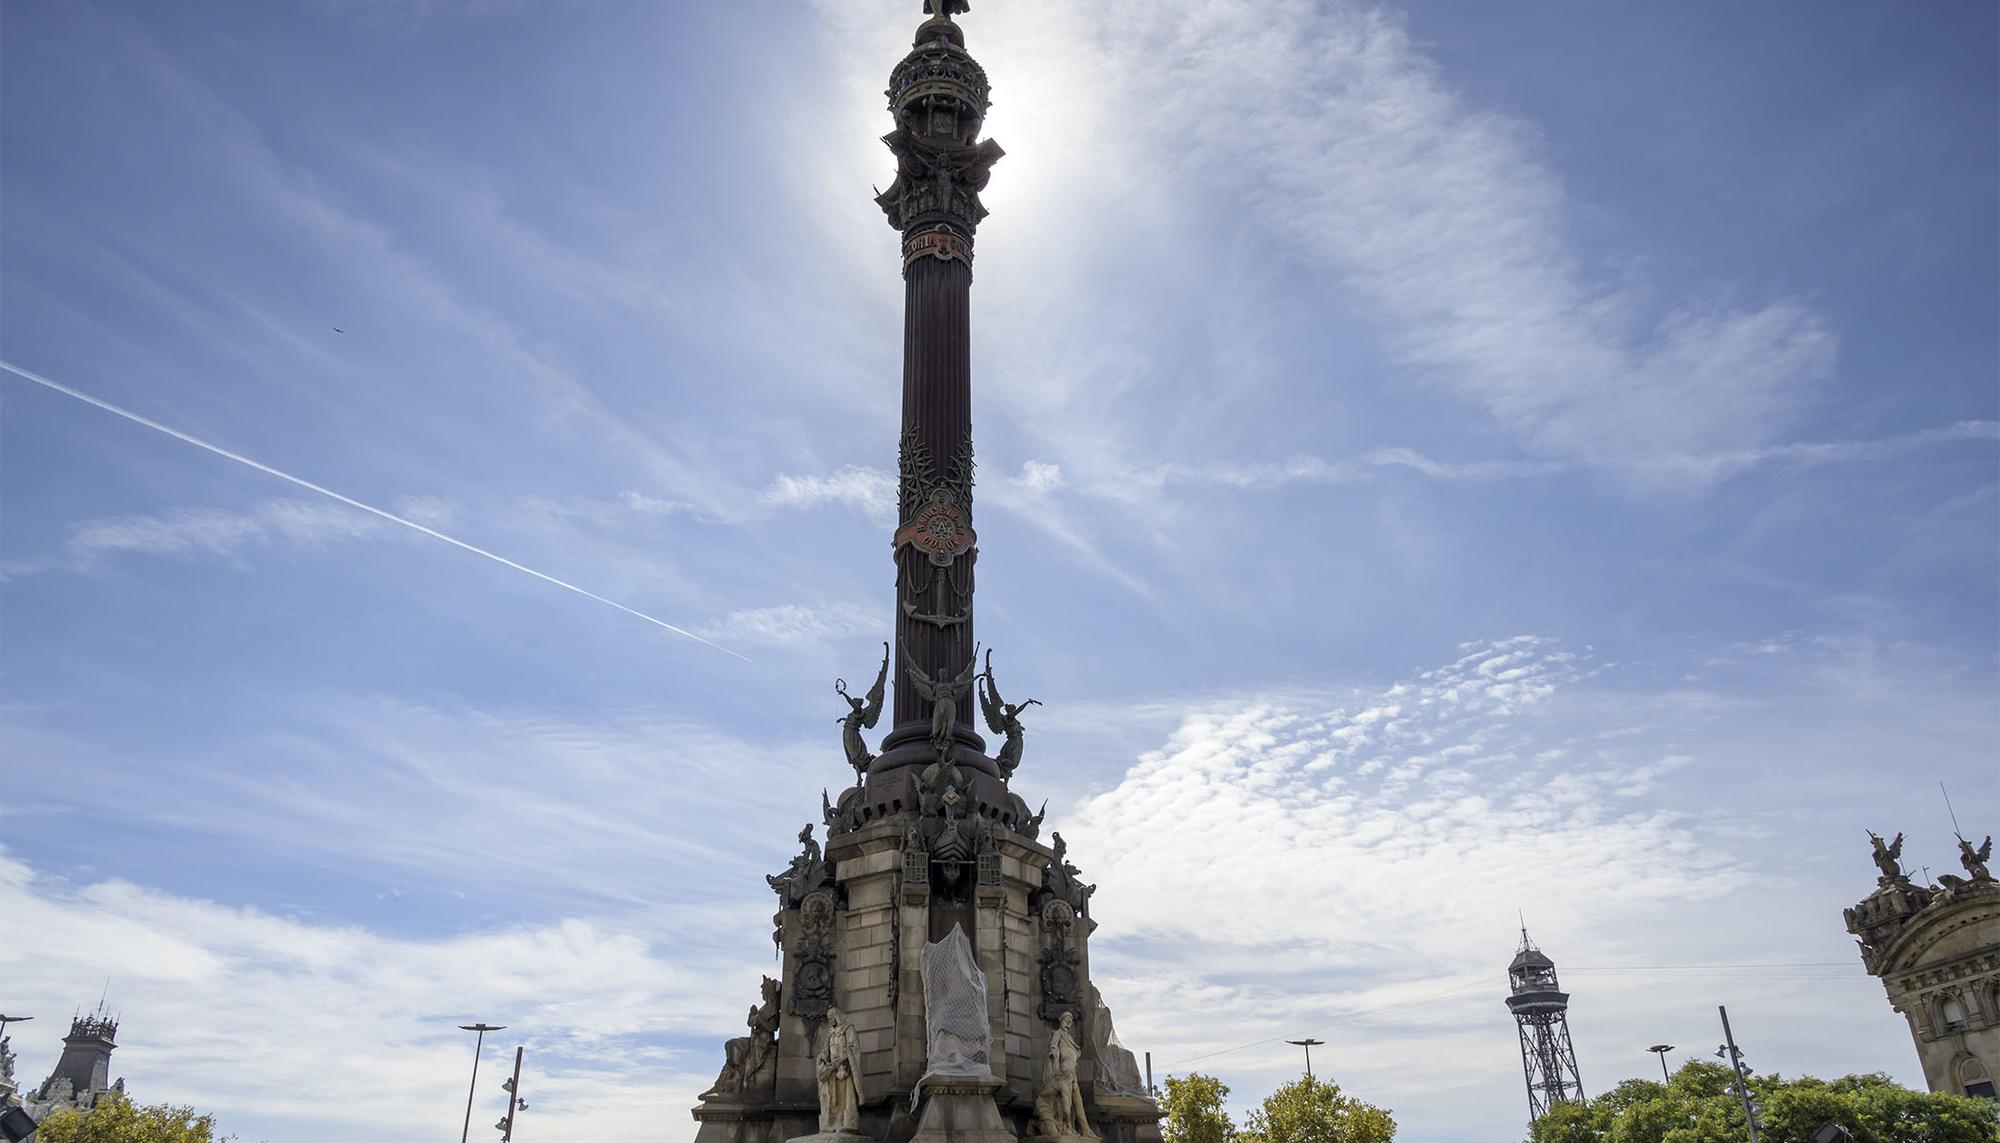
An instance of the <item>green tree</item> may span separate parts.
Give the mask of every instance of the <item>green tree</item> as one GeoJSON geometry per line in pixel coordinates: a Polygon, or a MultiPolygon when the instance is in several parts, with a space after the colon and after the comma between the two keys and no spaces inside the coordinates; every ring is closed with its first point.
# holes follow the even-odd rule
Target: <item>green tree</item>
{"type": "Polygon", "coordinates": [[[1262,1108],[1251,1112],[1248,1128],[1240,1137],[1243,1143],[1389,1143],[1394,1138],[1395,1124],[1390,1112],[1344,1094],[1336,1083],[1307,1076],[1282,1087],[1263,1102],[1262,1108]]]}
{"type": "Polygon", "coordinates": [[[1223,1105],[1230,1089],[1215,1077],[1199,1073],[1191,1073],[1184,1078],[1166,1077],[1163,1106],[1167,1116],[1161,1128],[1165,1143],[1233,1143],[1239,1138],[1236,1129],[1223,1105]]]}
{"type": "MultiPolygon", "coordinates": [[[[1856,1143],[2000,1143],[2000,1118],[1992,1101],[1909,1090],[1880,1075],[1850,1076],[1830,1081],[1809,1077],[1790,1079],[1771,1074],[1749,1080],[1759,1111],[1761,1143],[1811,1143],[1821,1127],[1832,1122],[1848,1129],[1856,1143]]],[[[1529,1143],[1749,1143],[1740,1099],[1728,1090],[1733,1078],[1729,1068],[1703,1061],[1690,1061],[1665,1084],[1630,1079],[1597,1100],[1557,1106],[1530,1130],[1529,1143]]]]}
{"type": "Polygon", "coordinates": [[[118,1092],[106,1093],[89,1111],[61,1110],[42,1120],[35,1133],[36,1143],[228,1143],[213,1136],[213,1115],[197,1115],[191,1107],[166,1105],[138,1106],[118,1092]]]}

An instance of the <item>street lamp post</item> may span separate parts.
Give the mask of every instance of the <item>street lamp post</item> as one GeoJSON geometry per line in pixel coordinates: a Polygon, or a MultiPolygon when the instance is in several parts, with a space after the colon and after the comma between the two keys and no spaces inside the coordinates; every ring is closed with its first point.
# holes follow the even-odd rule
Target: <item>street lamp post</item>
{"type": "Polygon", "coordinates": [[[1670,1044],[1655,1044],[1646,1050],[1659,1056],[1663,1077],[1663,1083],[1670,1083],[1670,1077],[1665,1058],[1666,1053],[1674,1050],[1674,1046],[1670,1044]]]}
{"type": "Polygon", "coordinates": [[[499,1126],[503,1133],[501,1143],[511,1143],[516,1111],[527,1107],[526,1101],[520,1098],[518,1089],[519,1085],[524,1046],[517,1046],[512,1077],[502,1085],[509,1098],[508,1108],[504,1119],[499,1126]]]}
{"type": "Polygon", "coordinates": [[[490,1025],[482,1022],[474,1024],[458,1026],[463,1030],[473,1030],[477,1033],[475,1051],[475,1057],[464,1125],[462,1129],[461,1143],[465,1143],[469,1136],[469,1124],[473,1098],[476,1087],[477,1074],[484,1032],[502,1030],[505,1026],[490,1025]]]}
{"type": "Polygon", "coordinates": [[[1310,1062],[1310,1047],[1323,1045],[1324,1041],[1308,1037],[1300,1040],[1291,1040],[1285,1041],[1289,1044],[1303,1047],[1305,1051],[1306,1075],[1309,1079],[1313,1075],[1310,1062]]]}
{"type": "Polygon", "coordinates": [[[1733,1038],[1725,1006],[1718,1006],[1726,1042],[1718,1048],[1717,1056],[1725,1056],[1729,1059],[1735,1078],[1735,1090],[1741,1100],[1751,1143],[1759,1143],[1758,1125],[1756,1119],[1756,1108],[1752,1101],[1741,1052],[1733,1038]]]}

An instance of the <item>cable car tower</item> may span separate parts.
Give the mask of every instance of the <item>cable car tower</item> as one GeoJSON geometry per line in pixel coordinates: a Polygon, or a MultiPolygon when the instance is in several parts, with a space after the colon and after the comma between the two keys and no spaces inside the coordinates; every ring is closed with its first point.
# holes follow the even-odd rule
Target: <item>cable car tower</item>
{"type": "Polygon", "coordinates": [[[1520,946],[1509,967],[1510,994],[1505,1003],[1517,1022],[1531,1122],[1539,1121],[1556,1102],[1581,1101],[1584,1097],[1566,1018],[1568,994],[1560,990],[1554,963],[1532,944],[1523,925],[1520,946]]]}

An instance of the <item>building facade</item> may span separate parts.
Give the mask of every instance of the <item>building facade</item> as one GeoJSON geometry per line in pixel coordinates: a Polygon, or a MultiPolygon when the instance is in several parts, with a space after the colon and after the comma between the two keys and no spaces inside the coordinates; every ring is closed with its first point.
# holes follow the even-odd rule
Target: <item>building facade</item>
{"type": "Polygon", "coordinates": [[[1906,1018],[1930,1090],[1994,1098],[2000,1074],[2000,889],[1987,867],[1993,839],[1976,847],[1961,837],[1958,842],[1966,876],[1942,875],[1938,885],[1915,885],[1899,865],[1903,835],[1889,843],[1871,833],[1879,875],[1877,889],[1845,914],[1848,931],[1856,936],[1865,969],[1881,980],[1891,1006],[1906,1018]]]}

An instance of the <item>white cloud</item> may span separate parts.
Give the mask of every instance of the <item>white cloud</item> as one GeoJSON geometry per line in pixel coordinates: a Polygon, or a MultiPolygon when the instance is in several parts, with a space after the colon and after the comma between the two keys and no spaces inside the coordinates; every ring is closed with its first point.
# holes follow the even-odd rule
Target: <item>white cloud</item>
{"type": "Polygon", "coordinates": [[[1171,735],[1059,824],[1087,878],[1097,882],[1092,966],[1121,1019],[1121,1035],[1155,1053],[1159,1071],[1220,1073],[1246,1106],[1299,1066],[1285,1038],[1319,1034],[1331,1043],[1314,1060],[1359,1095],[1394,1107],[1413,1139],[1484,1137],[1517,1114],[1519,1071],[1501,998],[1518,905],[1542,944],[1569,970],[1579,1042],[1599,1086],[1640,1070],[1604,1060],[1625,1039],[1703,1019],[1703,1001],[1754,994],[1764,1043],[1795,1068],[1811,1039],[1833,1023],[1864,1039],[1894,1025],[1872,982],[1844,962],[1837,908],[1793,887],[1789,865],[1767,866],[1740,832],[1750,814],[1677,812],[1659,789],[1704,760],[1672,736],[1697,722],[1704,699],[1653,695],[1639,704],[1607,687],[1608,665],[1539,637],[1467,645],[1458,659],[1395,683],[1340,695],[1291,692],[1193,702],[1171,735]],[[1827,963],[1809,970],[1708,970],[1703,980],[1616,967],[1754,960],[1827,963]],[[1792,938],[1751,923],[1722,935],[1689,919],[1772,917],[1772,893],[1787,893],[1792,938]],[[1635,706],[1646,707],[1668,731],[1634,723],[1635,706]]]}
{"type": "Polygon", "coordinates": [[[142,757],[92,736],[47,729],[39,712],[12,710],[4,725],[7,756],[64,759],[62,772],[89,771],[94,780],[87,796],[60,782],[9,773],[12,796],[47,813],[115,813],[118,819],[215,838],[229,846],[335,862],[354,877],[503,896],[525,909],[633,909],[663,899],[654,874],[675,864],[707,871],[669,896],[710,902],[762,887],[761,873],[782,865],[799,814],[818,810],[810,793],[845,776],[829,717],[824,738],[792,744],[764,736],[751,742],[690,721],[605,711],[584,719],[323,695],[279,712],[282,729],[259,731],[247,715],[237,732],[193,750],[163,740],[142,757]]]}
{"type": "Polygon", "coordinates": [[[782,474],[774,478],[760,496],[766,504],[788,508],[810,508],[829,503],[849,506],[877,520],[893,520],[896,511],[897,493],[896,477],[892,474],[872,467],[846,465],[827,476],[782,474]]]}
{"type": "MultiPolygon", "coordinates": [[[[1030,307],[1039,335],[996,345],[1006,401],[1076,480],[1147,468],[1164,433],[1137,408],[1136,393],[1178,379],[1183,389],[1168,406],[1196,420],[1223,412],[1235,390],[1257,382],[1259,314],[1212,334],[1217,375],[1181,377],[1186,361],[1152,359],[1134,345],[1131,312],[1094,306],[1079,323],[1046,277],[1093,273],[1103,262],[1129,266],[1133,247],[1210,229],[1217,214],[1256,227],[1268,242],[1333,274],[1349,295],[1327,301],[1367,314],[1401,380],[1437,387],[1481,409],[1541,459],[1619,466],[1638,456],[1700,454],[1764,447],[1788,429],[1816,383],[1832,373],[1839,338],[1809,302],[1720,280],[1669,289],[1629,270],[1638,251],[1589,252],[1575,238],[1572,203],[1532,124],[1470,104],[1392,11],[1373,5],[1288,3],[1228,4],[1184,0],[1127,8],[1028,3],[980,15],[975,47],[1006,87],[990,125],[995,138],[1026,132],[990,192],[995,226],[1009,227],[1009,259],[1032,267],[1017,280],[998,270],[1001,308],[1030,307]],[[1108,230],[1073,220],[1118,217],[1108,230]]],[[[820,5],[858,70],[890,51],[898,34],[873,6],[820,5]]],[[[1191,441],[1205,435],[1192,421],[1177,427],[1191,441]]]]}
{"type": "Polygon", "coordinates": [[[1658,454],[1633,458],[1632,466],[1648,473],[1712,482],[1766,464],[1809,466],[1877,461],[1939,446],[1963,442],[2000,441],[2000,421],[1968,420],[1871,440],[1799,442],[1703,454],[1658,454]]]}
{"type": "Polygon", "coordinates": [[[1542,461],[1497,461],[1455,462],[1437,461],[1407,447],[1383,447],[1354,458],[1334,460],[1304,454],[1281,460],[1240,463],[1214,462],[1200,465],[1166,464],[1132,476],[1134,481],[1160,488],[1169,485],[1209,485],[1244,490],[1262,490],[1298,484],[1359,485],[1377,479],[1383,470],[1407,470],[1436,481],[1480,481],[1528,477],[1563,471],[1564,464],[1542,461]]]}
{"type": "Polygon", "coordinates": [[[1061,467],[1054,463],[1031,459],[1024,462],[1021,472],[1015,483],[1025,495],[1032,497],[1044,497],[1067,485],[1061,467]]]}
{"type": "Polygon", "coordinates": [[[398,497],[392,504],[396,514],[414,522],[432,528],[443,528],[449,526],[457,517],[460,505],[449,497],[422,495],[398,497]]]}
{"type": "MultiPolygon", "coordinates": [[[[1574,465],[1562,461],[1504,460],[1458,462],[1437,460],[1408,447],[1388,445],[1345,460],[1301,455],[1282,460],[1238,463],[1168,464],[1132,474],[1128,482],[1161,487],[1171,485],[1207,485],[1246,490],[1262,490],[1298,484],[1357,485],[1376,479],[1383,470],[1403,470],[1440,482],[1472,482],[1533,477],[1573,471],[1574,465]]],[[[1708,484],[1768,465],[1812,466],[1872,462],[1954,444],[2000,440],[2000,422],[1970,420],[1874,439],[1788,443],[1741,450],[1695,454],[1652,453],[1602,461],[1602,467],[1620,469],[1651,479],[1679,479],[1708,484]]]]}
{"type": "Polygon", "coordinates": [[[790,604],[734,611],[712,623],[696,628],[698,635],[729,645],[790,646],[877,634],[886,629],[889,618],[887,610],[846,603],[819,605],[790,604]]]}
{"type": "MultiPolygon", "coordinates": [[[[640,1139],[685,1116],[720,1061],[720,1037],[754,998],[758,968],[709,944],[714,916],[682,908],[638,924],[574,919],[427,939],[396,938],[351,925],[332,926],[158,892],[115,879],[74,886],[36,873],[0,852],[0,910],[14,932],[31,936],[0,943],[0,967],[13,1003],[49,1015],[92,1001],[105,978],[122,1021],[113,1067],[140,1102],[176,1102],[222,1113],[221,1130],[257,1137],[414,1139],[444,1134],[463,1114],[469,1043],[455,1025],[482,1018],[509,1027],[489,1040],[476,1116],[482,1131],[495,1115],[499,1062],[517,1042],[527,1047],[523,1088],[531,1101],[515,1135],[521,1140],[640,1139]],[[245,1045],[261,1046],[246,1067],[245,1045]]],[[[10,1029],[22,1081],[35,1084],[54,1065],[61,1025],[52,1019],[10,1029]]]]}
{"type": "Polygon", "coordinates": [[[386,528],[382,520],[340,505],[290,499],[272,499],[245,511],[188,507],[157,513],[81,521],[68,526],[61,555],[8,561],[5,572],[13,577],[64,567],[88,571],[114,556],[132,555],[184,557],[217,556],[233,559],[259,548],[312,548],[381,535],[386,528]]]}
{"type": "Polygon", "coordinates": [[[620,493],[619,501],[632,511],[650,515],[669,515],[694,511],[694,506],[686,502],[653,497],[629,489],[620,493]]]}
{"type": "Polygon", "coordinates": [[[1323,256],[1379,318],[1390,352],[1408,371],[1474,400],[1541,454],[1600,462],[1659,452],[1700,452],[1760,445],[1785,427],[1808,387],[1832,369],[1836,339],[1819,315],[1793,299],[1738,305],[1719,289],[1649,308],[1640,293],[1590,269],[1565,236],[1568,202],[1529,125],[1467,105],[1411,39],[1401,20],[1378,9],[1156,4],[1123,39],[1128,51],[1170,53],[1150,74],[1169,83],[1141,93],[1155,102],[1151,118],[1195,145],[1173,152],[1238,171],[1238,187],[1270,230],[1323,256]]]}

